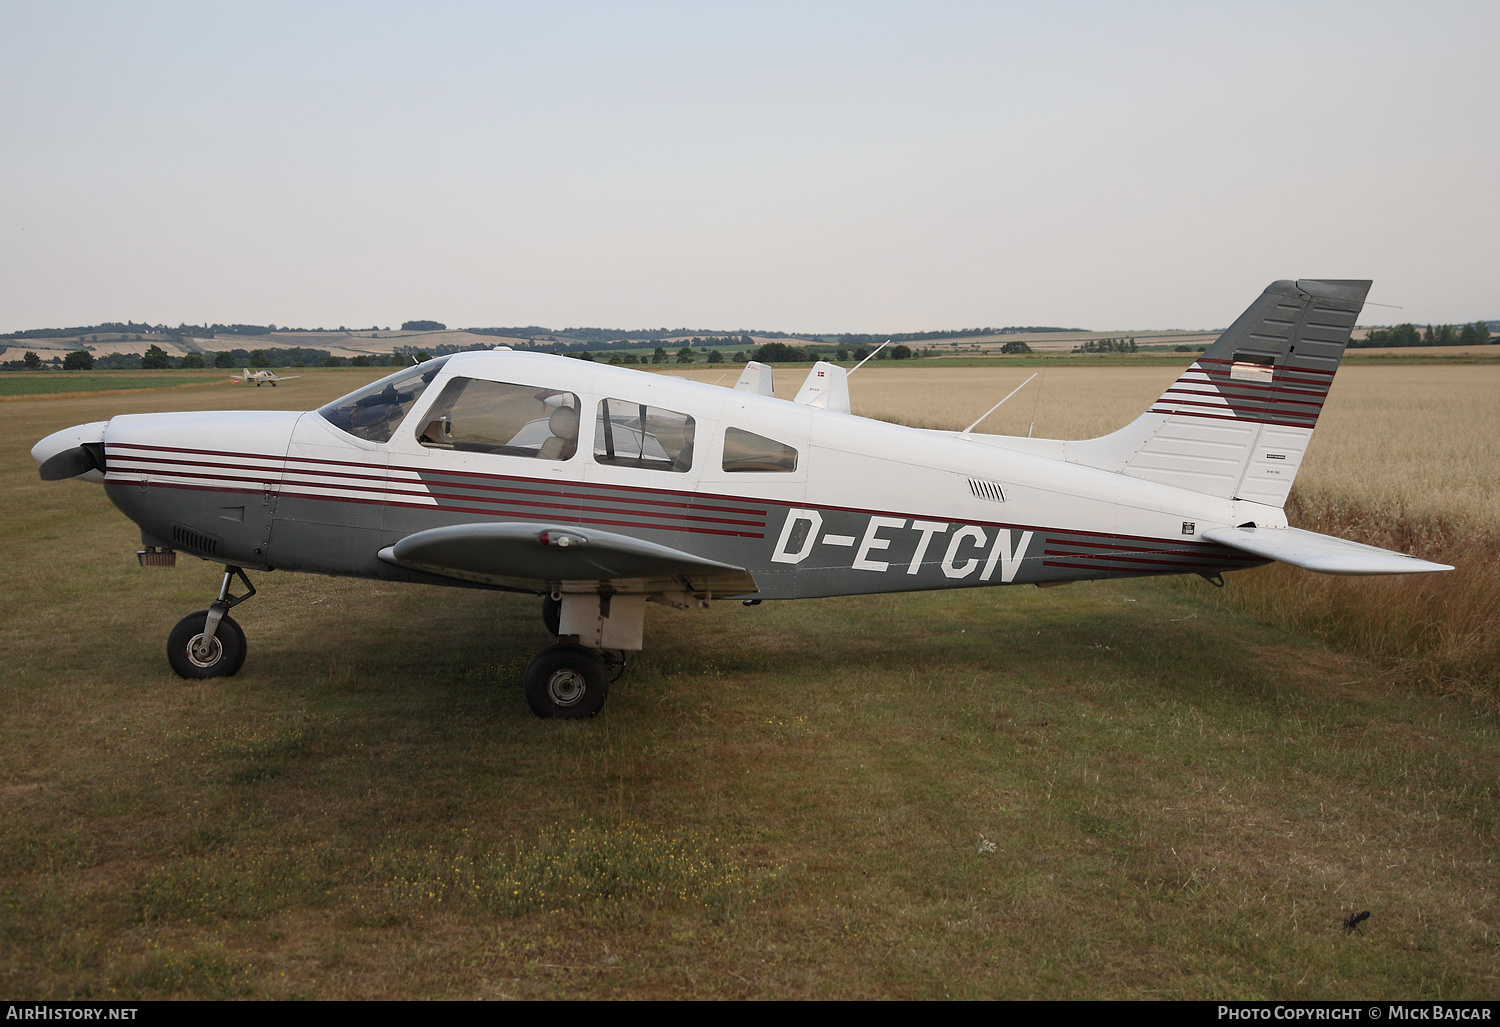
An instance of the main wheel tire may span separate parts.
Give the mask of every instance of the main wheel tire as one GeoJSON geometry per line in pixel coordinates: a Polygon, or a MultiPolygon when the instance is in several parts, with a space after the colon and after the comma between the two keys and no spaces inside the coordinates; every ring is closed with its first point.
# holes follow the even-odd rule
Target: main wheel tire
{"type": "Polygon", "coordinates": [[[531,663],[524,678],[524,689],[528,703],[535,714],[543,718],[581,719],[594,716],[602,709],[608,693],[608,677],[604,663],[595,653],[580,646],[565,644],[545,648],[531,663]]]}
{"type": "Polygon", "coordinates": [[[200,679],[234,675],[240,670],[246,657],[247,645],[243,629],[227,614],[220,620],[208,658],[202,661],[193,653],[205,629],[209,610],[202,610],[183,618],[170,633],[167,648],[168,660],[174,672],[184,679],[200,679]]]}
{"type": "Polygon", "coordinates": [[[542,598],[542,617],[544,625],[547,631],[554,636],[559,635],[560,626],[561,600],[548,595],[542,598]]]}

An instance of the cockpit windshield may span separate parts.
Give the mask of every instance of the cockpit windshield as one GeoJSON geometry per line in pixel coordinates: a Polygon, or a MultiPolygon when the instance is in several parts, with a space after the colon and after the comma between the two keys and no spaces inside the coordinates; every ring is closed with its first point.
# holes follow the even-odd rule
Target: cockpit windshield
{"type": "Polygon", "coordinates": [[[399,371],[319,408],[318,413],[339,429],[371,442],[383,443],[388,441],[403,417],[437,375],[448,358],[442,357],[399,371]]]}

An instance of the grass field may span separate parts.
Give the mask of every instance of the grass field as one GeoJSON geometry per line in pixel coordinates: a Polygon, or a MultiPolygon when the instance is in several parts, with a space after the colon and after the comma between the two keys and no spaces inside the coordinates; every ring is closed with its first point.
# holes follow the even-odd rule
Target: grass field
{"type": "Polygon", "coordinates": [[[228,385],[227,372],[185,371],[152,372],[116,371],[93,373],[87,372],[31,371],[0,373],[0,398],[45,397],[91,393],[202,386],[212,381],[228,385]]]}
{"type": "MultiPolygon", "coordinates": [[[[1326,642],[1277,604],[1259,610],[1245,598],[1327,579],[1233,575],[1223,593],[1151,580],[715,608],[705,614],[652,609],[645,646],[598,721],[537,722],[513,682],[546,639],[532,598],[276,574],[256,576],[262,594],[236,612],[251,641],[247,670],[227,682],[184,685],[165,668],[165,632],[216,588],[217,568],[191,559],[171,572],[136,568],[137,535],[94,486],[38,481],[26,449],[48,431],[115,413],[228,405],[307,408],[353,386],[349,372],[322,372],[272,390],[191,389],[0,404],[6,588],[0,592],[0,991],[10,997],[1494,997],[1499,977],[1500,721],[1480,693],[1431,689],[1401,655],[1326,642]],[[1360,909],[1373,915],[1352,935],[1339,924],[1360,909]]],[[[1494,384],[1476,370],[1351,368],[1341,372],[1302,478],[1310,517],[1332,495],[1416,524],[1457,525],[1435,551],[1494,530],[1494,384]]],[[[1116,427],[1143,409],[1175,371],[1083,368],[1045,375],[1039,404],[1024,390],[985,429],[1075,435],[1116,427]]],[[[962,428],[1025,375],[867,368],[854,381],[856,409],[873,415],[962,428]]],[[[1434,594],[1455,605],[1450,575],[1431,579],[1434,594]]]]}

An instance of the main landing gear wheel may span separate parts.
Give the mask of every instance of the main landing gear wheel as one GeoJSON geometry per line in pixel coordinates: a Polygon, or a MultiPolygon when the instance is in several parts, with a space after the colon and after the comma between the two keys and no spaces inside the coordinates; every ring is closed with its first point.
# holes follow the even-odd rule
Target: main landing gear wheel
{"type": "Polygon", "coordinates": [[[592,717],[602,709],[607,696],[609,679],[604,661],[593,652],[578,645],[560,644],[545,649],[532,661],[525,674],[524,688],[528,704],[538,717],[576,719],[592,717]]]}
{"type": "Polygon", "coordinates": [[[187,679],[202,679],[224,676],[232,676],[240,670],[246,658],[247,645],[244,633],[236,621],[227,616],[222,617],[206,655],[198,654],[209,611],[202,610],[183,618],[170,633],[167,648],[168,660],[173,670],[181,677],[187,679]]]}

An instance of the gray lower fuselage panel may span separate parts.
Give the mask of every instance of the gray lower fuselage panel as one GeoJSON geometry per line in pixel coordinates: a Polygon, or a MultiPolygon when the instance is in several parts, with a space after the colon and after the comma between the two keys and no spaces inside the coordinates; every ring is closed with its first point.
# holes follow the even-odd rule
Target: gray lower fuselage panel
{"type": "MultiPolygon", "coordinates": [[[[417,532],[456,524],[524,521],[587,529],[598,527],[751,571],[759,588],[758,598],[781,599],[1180,573],[1212,573],[1267,562],[1211,542],[1123,536],[997,521],[958,521],[916,511],[876,511],[764,501],[748,497],[647,487],[635,488],[511,475],[431,471],[370,487],[368,495],[331,487],[316,495],[296,488],[293,481],[202,490],[143,481],[106,481],[109,497],[155,541],[206,559],[244,566],[428,583],[473,584],[383,562],[378,552],[417,532]]],[[[368,478],[378,481],[384,467],[372,464],[368,478]]]]}

